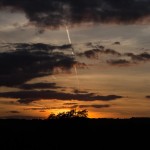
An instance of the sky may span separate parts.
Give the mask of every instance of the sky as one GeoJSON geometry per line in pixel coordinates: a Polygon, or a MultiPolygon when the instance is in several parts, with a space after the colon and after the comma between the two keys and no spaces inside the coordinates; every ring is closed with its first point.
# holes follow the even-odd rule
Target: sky
{"type": "Polygon", "coordinates": [[[64,0],[8,0],[0,0],[0,96],[0,118],[47,118],[50,113],[57,113],[67,111],[71,109],[75,109],[80,110],[87,109],[90,118],[120,118],[143,117],[150,117],[150,31],[150,0],[64,0]]]}

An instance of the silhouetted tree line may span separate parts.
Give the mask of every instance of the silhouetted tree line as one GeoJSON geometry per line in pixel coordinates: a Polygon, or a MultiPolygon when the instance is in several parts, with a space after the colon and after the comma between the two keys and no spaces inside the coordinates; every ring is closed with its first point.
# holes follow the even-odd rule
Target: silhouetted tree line
{"type": "Polygon", "coordinates": [[[66,112],[62,112],[57,114],[51,113],[48,117],[47,119],[64,119],[79,118],[87,118],[88,116],[88,111],[86,109],[77,111],[76,109],[72,109],[72,110],[66,112]]]}

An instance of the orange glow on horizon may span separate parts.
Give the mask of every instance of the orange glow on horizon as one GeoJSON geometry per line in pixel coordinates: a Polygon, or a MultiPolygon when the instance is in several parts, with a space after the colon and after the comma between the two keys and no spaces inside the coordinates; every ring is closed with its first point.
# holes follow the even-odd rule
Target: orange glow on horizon
{"type": "MultiPolygon", "coordinates": [[[[107,112],[100,112],[88,111],[88,118],[127,118],[127,117],[120,115],[122,114],[107,112]]],[[[67,108],[63,109],[54,109],[45,111],[45,113],[43,113],[43,117],[46,118],[52,113],[53,113],[57,115],[59,113],[66,112],[72,110],[70,108],[67,108]]]]}

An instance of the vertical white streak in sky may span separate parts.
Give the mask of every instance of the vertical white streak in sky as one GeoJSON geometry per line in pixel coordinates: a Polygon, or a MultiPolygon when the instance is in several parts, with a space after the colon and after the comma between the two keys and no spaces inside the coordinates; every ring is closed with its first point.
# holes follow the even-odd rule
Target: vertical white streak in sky
{"type": "MultiPolygon", "coordinates": [[[[70,36],[69,30],[66,24],[66,30],[68,38],[69,44],[73,44],[72,43],[70,36]]],[[[72,46],[72,55],[76,56],[75,55],[74,50],[72,46]]]]}
{"type": "MultiPolygon", "coordinates": [[[[74,69],[76,76],[77,84],[78,90],[79,88],[79,81],[77,69],[76,65],[74,65],[74,69]]],[[[72,44],[70,36],[69,30],[66,24],[66,30],[68,38],[69,44],[72,44]]],[[[75,57],[75,53],[73,47],[71,45],[72,49],[72,53],[75,57]]]]}
{"type": "Polygon", "coordinates": [[[74,68],[76,76],[77,84],[78,90],[79,88],[79,84],[80,86],[78,75],[77,68],[75,64],[74,68]]]}
{"type": "Polygon", "coordinates": [[[66,30],[68,38],[69,44],[72,44],[69,32],[68,27],[66,25],[66,30]]]}

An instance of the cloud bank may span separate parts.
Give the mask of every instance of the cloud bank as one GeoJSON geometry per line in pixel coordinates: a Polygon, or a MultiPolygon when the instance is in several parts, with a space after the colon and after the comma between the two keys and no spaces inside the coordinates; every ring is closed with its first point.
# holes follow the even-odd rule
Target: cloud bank
{"type": "Polygon", "coordinates": [[[150,22],[148,19],[146,20],[150,15],[150,1],[148,0],[91,0],[56,0],[44,0],[46,1],[40,0],[0,0],[0,9],[4,9],[6,8],[11,10],[11,12],[20,11],[25,13],[27,18],[29,19],[30,24],[32,24],[36,25],[40,27],[46,27],[57,28],[65,24],[69,24],[71,25],[83,23],[127,23],[125,24],[131,23],[135,23],[150,22]]]}
{"type": "Polygon", "coordinates": [[[118,99],[123,97],[119,95],[107,95],[105,96],[101,95],[97,95],[93,93],[76,94],[70,93],[63,93],[51,90],[43,90],[39,91],[33,90],[29,90],[31,91],[24,91],[12,92],[8,92],[0,93],[0,97],[12,98],[16,98],[19,99],[18,102],[27,104],[32,102],[35,101],[43,99],[55,100],[53,99],[62,100],[70,100],[87,101],[93,101],[97,100],[104,101],[110,101],[118,99]]]}
{"type": "MultiPolygon", "coordinates": [[[[25,44],[26,45],[21,44],[17,44],[15,52],[14,50],[0,53],[0,66],[1,70],[0,75],[0,86],[17,86],[21,84],[24,84],[25,82],[37,77],[40,77],[53,74],[53,72],[55,68],[59,68],[64,71],[68,71],[77,63],[74,59],[74,58],[69,55],[65,54],[62,52],[58,52],[50,53],[49,50],[45,49],[41,50],[42,48],[38,46],[36,45],[38,44],[33,45],[25,44]]],[[[49,46],[44,44],[41,46],[49,46]]]]}

